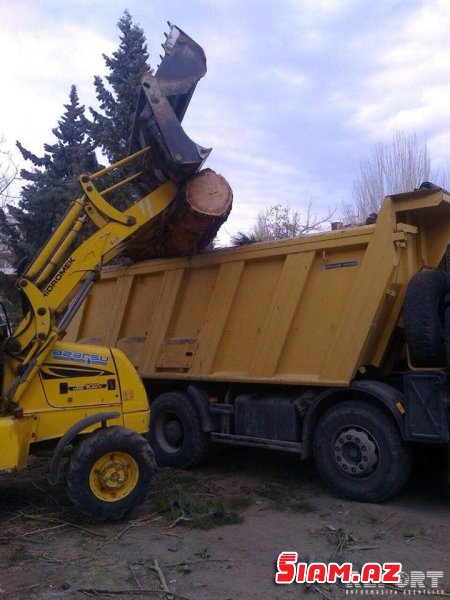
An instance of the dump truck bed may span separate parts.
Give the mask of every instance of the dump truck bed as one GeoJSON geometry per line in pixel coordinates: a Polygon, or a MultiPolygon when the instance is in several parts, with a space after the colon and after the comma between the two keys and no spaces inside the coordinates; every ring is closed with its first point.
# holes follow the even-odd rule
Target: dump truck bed
{"type": "Polygon", "coordinates": [[[147,261],[127,267],[106,269],[69,329],[69,339],[119,347],[127,354],[143,378],[340,386],[349,384],[357,371],[371,365],[381,367],[387,359],[394,330],[401,322],[401,311],[407,284],[413,274],[423,267],[442,267],[450,235],[450,198],[441,190],[423,190],[386,197],[376,224],[311,235],[296,239],[221,250],[190,257],[147,261]]]}

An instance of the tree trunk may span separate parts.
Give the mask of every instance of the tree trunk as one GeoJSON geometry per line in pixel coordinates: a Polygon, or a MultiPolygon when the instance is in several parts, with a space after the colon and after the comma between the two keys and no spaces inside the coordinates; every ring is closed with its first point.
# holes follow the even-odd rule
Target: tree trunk
{"type": "Polygon", "coordinates": [[[206,248],[216,235],[222,223],[226,221],[232,207],[232,190],[225,178],[209,169],[205,169],[198,174],[181,187],[173,200],[165,210],[141,229],[136,238],[127,248],[126,255],[134,261],[138,261],[161,257],[171,257],[195,254],[206,248]]]}

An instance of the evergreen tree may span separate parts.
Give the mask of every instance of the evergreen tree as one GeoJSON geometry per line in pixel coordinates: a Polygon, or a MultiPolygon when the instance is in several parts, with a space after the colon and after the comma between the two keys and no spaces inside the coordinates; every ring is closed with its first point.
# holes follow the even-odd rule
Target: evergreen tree
{"type": "Polygon", "coordinates": [[[127,155],[130,133],[131,120],[134,113],[137,97],[136,90],[144,73],[151,69],[147,62],[149,57],[144,32],[140,26],[133,24],[132,17],[126,9],[117,24],[121,33],[119,48],[109,57],[104,53],[103,57],[110,72],[106,77],[109,87],[105,83],[101,77],[95,76],[94,83],[98,101],[103,114],[91,108],[91,112],[94,118],[91,128],[91,134],[95,142],[103,151],[111,163],[115,162],[127,155]]]}
{"type": "Polygon", "coordinates": [[[79,174],[93,172],[99,168],[95,154],[93,142],[87,138],[89,123],[85,116],[85,107],[80,105],[76,87],[72,85],[68,104],[64,104],[65,112],[52,132],[58,140],[53,144],[44,144],[44,156],[39,157],[27,150],[17,141],[17,145],[24,159],[30,161],[34,167],[30,170],[22,169],[21,177],[29,183],[23,187],[17,208],[11,205],[7,208],[15,221],[17,229],[20,233],[20,238],[10,236],[10,246],[18,259],[24,256],[31,259],[45,242],[74,199],[80,195],[79,174]]]}

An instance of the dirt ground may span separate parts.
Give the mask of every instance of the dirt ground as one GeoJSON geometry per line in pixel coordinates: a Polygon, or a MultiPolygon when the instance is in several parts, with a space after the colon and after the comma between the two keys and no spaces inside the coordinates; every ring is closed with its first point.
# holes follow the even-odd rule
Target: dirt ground
{"type": "Polygon", "coordinates": [[[398,589],[377,590],[378,595],[422,594],[423,598],[450,596],[450,499],[444,469],[416,468],[411,480],[401,495],[381,505],[353,503],[336,498],[325,489],[312,465],[298,462],[295,456],[245,449],[219,449],[213,453],[208,464],[189,472],[160,469],[150,499],[121,523],[97,524],[80,515],[69,503],[63,488],[50,488],[45,480],[45,462],[40,458],[25,472],[0,479],[0,516],[2,523],[0,538],[0,598],[64,600],[93,598],[223,600],[263,600],[317,597],[332,599],[355,595],[373,595],[375,590],[349,590],[337,585],[274,585],[276,558],[281,551],[297,551],[302,561],[353,561],[356,568],[369,561],[401,561],[404,571],[443,571],[436,594],[408,586],[398,589]]]}

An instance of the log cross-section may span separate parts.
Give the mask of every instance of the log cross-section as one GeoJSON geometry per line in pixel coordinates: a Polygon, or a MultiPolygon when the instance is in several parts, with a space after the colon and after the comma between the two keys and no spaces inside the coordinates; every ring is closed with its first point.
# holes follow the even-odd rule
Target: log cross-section
{"type": "Polygon", "coordinates": [[[128,247],[126,253],[134,261],[196,254],[206,248],[213,240],[222,224],[227,218],[231,210],[233,197],[231,188],[224,177],[209,169],[205,169],[180,187],[179,191],[171,203],[159,216],[152,220],[139,231],[139,235],[128,247]]]}

